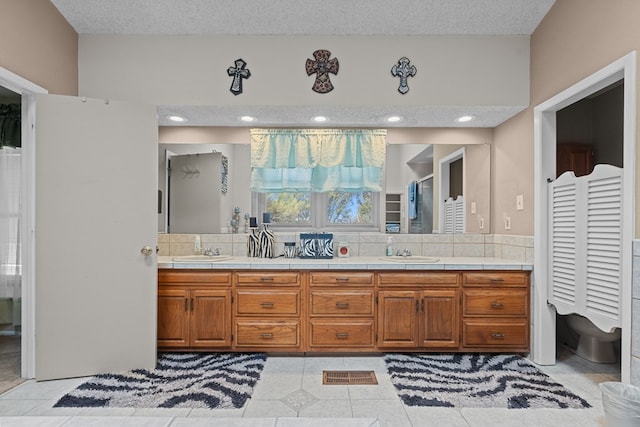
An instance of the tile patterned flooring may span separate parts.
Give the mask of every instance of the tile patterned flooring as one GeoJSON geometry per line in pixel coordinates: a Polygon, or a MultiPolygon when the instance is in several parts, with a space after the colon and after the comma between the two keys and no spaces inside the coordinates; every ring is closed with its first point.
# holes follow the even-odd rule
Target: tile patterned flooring
{"type": "Polygon", "coordinates": [[[620,375],[619,366],[593,364],[568,352],[561,352],[556,365],[540,367],[543,371],[588,401],[593,407],[589,409],[532,409],[522,410],[466,408],[430,408],[405,406],[397,396],[388,376],[382,358],[374,356],[342,357],[269,357],[252,397],[243,408],[229,410],[179,409],[87,408],[51,408],[57,399],[83,382],[83,378],[41,382],[28,381],[0,396],[0,426],[162,426],[295,427],[435,427],[492,427],[496,426],[523,427],[558,426],[569,427],[605,426],[601,395],[597,384],[604,381],[619,381],[620,375]],[[322,370],[375,370],[379,385],[322,385],[322,370]]]}

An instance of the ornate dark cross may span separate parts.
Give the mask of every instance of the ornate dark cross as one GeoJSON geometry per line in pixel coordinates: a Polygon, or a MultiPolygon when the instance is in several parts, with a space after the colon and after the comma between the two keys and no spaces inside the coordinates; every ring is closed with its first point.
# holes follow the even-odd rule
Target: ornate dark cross
{"type": "Polygon", "coordinates": [[[228,68],[227,72],[229,76],[233,76],[232,85],[231,83],[230,91],[235,95],[241,94],[243,90],[242,89],[242,80],[251,76],[249,69],[245,69],[246,63],[245,61],[239,58],[240,59],[235,60],[235,65],[228,68]]]}
{"type": "Polygon", "coordinates": [[[329,60],[331,53],[327,50],[320,49],[322,50],[316,50],[313,54],[315,61],[310,59],[306,59],[306,71],[308,75],[316,73],[316,78],[312,90],[318,93],[326,93],[331,91],[335,87],[331,84],[329,73],[336,74],[338,73],[339,65],[338,59],[336,58],[329,60]]]}
{"type": "Polygon", "coordinates": [[[395,77],[400,77],[400,84],[397,90],[402,94],[406,94],[409,90],[407,83],[407,79],[410,75],[412,77],[416,75],[417,70],[415,66],[409,65],[410,61],[407,57],[403,57],[398,60],[398,64],[393,66],[391,70],[391,74],[395,77]]]}

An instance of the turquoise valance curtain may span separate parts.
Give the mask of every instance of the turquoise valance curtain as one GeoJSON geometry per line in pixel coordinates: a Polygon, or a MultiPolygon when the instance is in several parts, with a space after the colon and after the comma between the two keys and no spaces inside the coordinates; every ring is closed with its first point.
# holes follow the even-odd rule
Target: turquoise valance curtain
{"type": "Polygon", "coordinates": [[[369,191],[382,192],[383,169],[386,151],[386,130],[292,129],[251,129],[251,190],[258,192],[322,192],[339,191],[352,192],[369,191]]]}

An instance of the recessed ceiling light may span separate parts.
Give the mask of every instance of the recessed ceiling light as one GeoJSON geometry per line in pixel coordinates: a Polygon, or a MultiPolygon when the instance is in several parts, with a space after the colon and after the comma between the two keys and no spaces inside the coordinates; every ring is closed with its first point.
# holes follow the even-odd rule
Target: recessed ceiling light
{"type": "Polygon", "coordinates": [[[403,117],[398,115],[394,115],[387,117],[386,121],[392,123],[399,122],[403,120],[403,117]]]}
{"type": "Polygon", "coordinates": [[[461,123],[467,122],[471,121],[475,119],[475,116],[471,115],[464,115],[459,117],[454,121],[461,123]]]}
{"type": "Polygon", "coordinates": [[[256,118],[252,116],[241,116],[240,119],[241,121],[246,122],[252,122],[256,120],[256,118]]]}
{"type": "Polygon", "coordinates": [[[325,116],[314,116],[312,119],[313,121],[318,122],[325,122],[329,119],[325,116]]]}
{"type": "Polygon", "coordinates": [[[171,121],[178,123],[182,123],[187,121],[187,119],[181,116],[177,115],[170,115],[166,116],[166,118],[171,121]]]}

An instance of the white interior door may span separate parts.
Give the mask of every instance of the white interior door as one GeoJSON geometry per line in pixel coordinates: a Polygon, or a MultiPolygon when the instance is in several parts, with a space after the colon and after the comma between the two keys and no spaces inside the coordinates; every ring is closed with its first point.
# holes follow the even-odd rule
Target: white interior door
{"type": "Polygon", "coordinates": [[[36,148],[35,307],[35,375],[37,380],[93,375],[102,372],[154,367],[156,343],[156,291],[157,261],[155,253],[157,238],[157,127],[156,108],[102,100],[52,95],[36,95],[36,148]],[[140,251],[145,245],[153,248],[151,255],[145,256],[140,251]]]}

